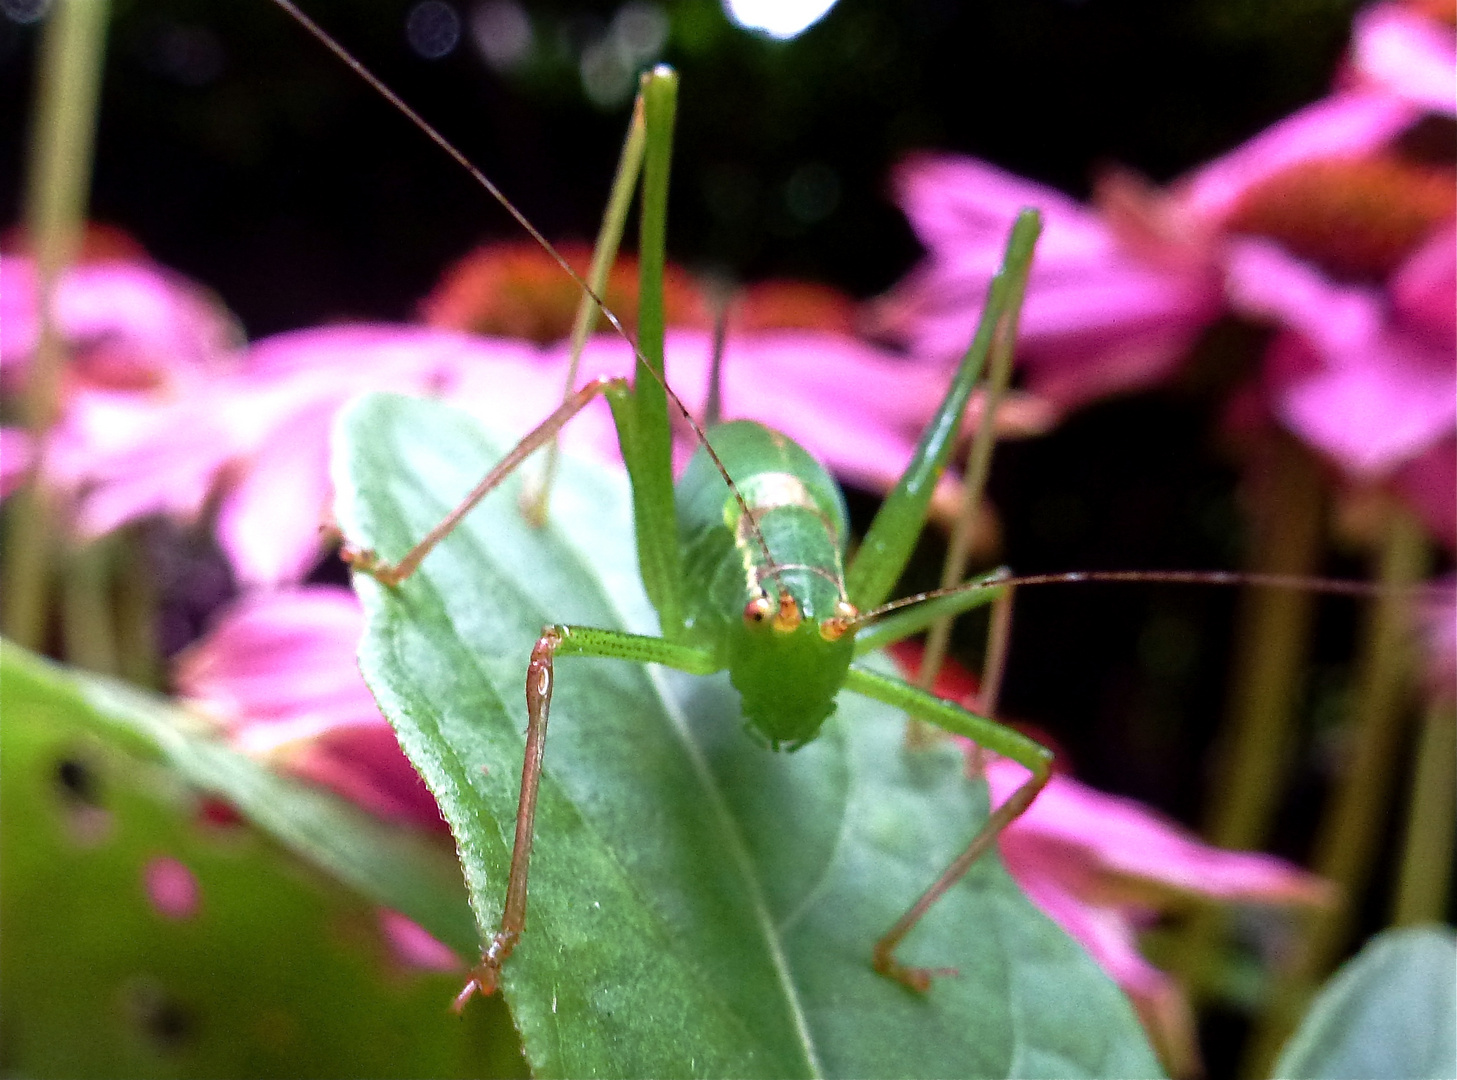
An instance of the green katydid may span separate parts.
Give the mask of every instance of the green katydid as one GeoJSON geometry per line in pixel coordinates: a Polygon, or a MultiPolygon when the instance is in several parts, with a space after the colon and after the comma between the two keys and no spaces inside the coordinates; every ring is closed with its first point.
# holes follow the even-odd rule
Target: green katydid
{"type": "MultiPolygon", "coordinates": [[[[1031,771],[1023,786],[989,817],[962,853],[873,947],[875,970],[922,992],[936,972],[899,962],[894,950],[932,905],[994,842],[1001,829],[1027,807],[1050,776],[1051,753],[1024,735],[909,684],[853,664],[855,658],[922,631],[939,619],[1012,595],[992,582],[975,582],[898,613],[894,621],[872,625],[901,573],[924,523],[933,490],[955,447],[962,414],[994,348],[1008,354],[1041,220],[1035,210],[1024,211],[1011,233],[1002,270],[992,284],[979,329],[903,476],[876,518],[854,558],[846,564],[848,514],[836,483],[810,454],[780,434],[752,421],[733,421],[700,433],[701,445],[675,489],[672,477],[668,398],[693,422],[664,380],[661,283],[665,252],[667,185],[677,75],[662,66],[644,76],[641,277],[636,384],[605,376],[567,394],[564,404],[524,437],[450,515],[398,561],[386,564],[370,552],[345,551],[355,567],[389,586],[403,582],[476,504],[599,394],[608,397],[632,483],[639,558],[645,587],[660,617],[661,638],[566,624],[546,627],[533,651],[526,678],[529,724],[515,840],[502,922],[460,998],[496,989],[500,969],[524,930],[535,807],[557,656],[590,656],[659,664],[697,675],[729,670],[750,729],[772,749],[796,749],[814,739],[842,690],[864,694],[1018,762],[1031,771]]],[[[350,59],[344,58],[412,118],[414,114],[350,59]]],[[[618,322],[584,281],[581,287],[615,326],[618,322]]],[[[550,245],[502,199],[516,218],[550,250],[550,245]]]]}
{"type": "MultiPolygon", "coordinates": [[[[848,567],[844,565],[846,527],[842,498],[826,473],[806,452],[759,425],[742,422],[712,428],[675,491],[670,472],[668,398],[682,408],[663,379],[660,289],[673,86],[670,74],[658,71],[647,82],[642,264],[644,276],[636,385],[603,378],[571,392],[562,406],[521,441],[453,513],[393,565],[359,552],[355,564],[389,586],[403,581],[471,508],[599,394],[609,399],[632,478],[639,556],[645,586],[659,614],[662,638],[564,624],[546,628],[534,649],[526,678],[529,724],[513,855],[501,925],[460,999],[495,988],[501,967],[524,929],[533,818],[557,656],[588,656],[659,664],[699,675],[729,669],[750,727],[772,747],[794,749],[813,739],[842,689],[858,692],[961,735],[1025,765],[1032,773],[1013,797],[991,816],[963,852],[873,947],[874,967],[913,989],[925,990],[935,972],[900,963],[894,950],[925,913],[994,841],[998,832],[1028,806],[1048,777],[1049,754],[1034,742],[992,721],[853,663],[856,657],[925,629],[938,619],[996,600],[1004,610],[1010,602],[1009,580],[982,581],[885,604],[923,523],[931,490],[949,458],[964,407],[989,353],[1008,353],[1038,225],[1035,213],[1027,213],[1013,230],[1004,267],[989,293],[981,327],[911,464],[848,567]]],[[[1096,577],[1205,581],[1249,580],[1235,575],[1139,575],[1096,577]]],[[[1024,581],[1087,579],[1095,575],[1050,575],[1024,581]]],[[[583,290],[600,308],[594,288],[583,290]]]]}
{"type": "Polygon", "coordinates": [[[450,516],[395,564],[385,564],[366,552],[352,555],[353,564],[389,586],[402,582],[475,504],[600,393],[610,400],[633,485],[639,556],[645,586],[659,613],[662,638],[560,624],[545,628],[533,651],[526,679],[529,725],[514,851],[502,923],[461,997],[492,990],[525,925],[528,866],[556,657],[591,656],[659,664],[697,675],[728,669],[751,730],[774,749],[795,749],[814,739],[842,689],[873,697],[1024,764],[1032,775],[987,821],[963,853],[874,947],[875,969],[919,991],[928,988],[933,972],[898,962],[894,949],[942,893],[991,845],[1001,828],[1025,809],[1049,777],[1051,754],[1029,738],[912,686],[853,665],[853,658],[924,629],[947,613],[1011,595],[1002,589],[970,588],[896,619],[893,634],[866,629],[903,569],[924,520],[934,484],[950,458],[962,412],[996,340],[1006,349],[1041,222],[1034,210],[1023,213],[1009,241],[1006,264],[991,289],[981,328],[905,474],[848,567],[843,560],[849,530],[842,495],[822,466],[789,439],[749,420],[713,426],[676,487],[672,484],[666,384],[662,380],[661,272],[668,154],[676,77],[662,67],[645,77],[644,239],[640,249],[643,272],[638,381],[602,378],[587,383],[519,443],[450,516]]]}

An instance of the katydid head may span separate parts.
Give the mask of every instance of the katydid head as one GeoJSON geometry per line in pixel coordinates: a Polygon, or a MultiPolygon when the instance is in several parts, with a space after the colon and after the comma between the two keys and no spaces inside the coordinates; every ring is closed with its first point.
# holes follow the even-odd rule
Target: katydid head
{"type": "Polygon", "coordinates": [[[831,715],[854,653],[853,636],[844,632],[854,612],[843,600],[833,599],[825,606],[824,588],[811,586],[798,567],[780,567],[776,576],[781,579],[777,600],[766,592],[748,601],[741,624],[729,632],[728,663],[731,682],[739,692],[749,732],[766,740],[771,748],[793,750],[814,739],[824,721],[831,715]]]}

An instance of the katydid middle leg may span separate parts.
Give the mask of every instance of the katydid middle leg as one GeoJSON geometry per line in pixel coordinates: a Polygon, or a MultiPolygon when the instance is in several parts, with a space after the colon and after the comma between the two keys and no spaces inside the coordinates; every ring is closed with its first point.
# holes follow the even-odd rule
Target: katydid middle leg
{"type": "Polygon", "coordinates": [[[1030,770],[1031,776],[999,807],[992,812],[966,847],[876,944],[872,960],[876,971],[918,992],[925,992],[937,970],[905,965],[895,957],[895,950],[936,901],[958,882],[981,856],[994,844],[1001,831],[1028,807],[1051,776],[1052,753],[1029,737],[902,681],[852,666],[845,687],[902,710],[915,718],[972,740],[980,747],[1010,759],[1030,770]]]}

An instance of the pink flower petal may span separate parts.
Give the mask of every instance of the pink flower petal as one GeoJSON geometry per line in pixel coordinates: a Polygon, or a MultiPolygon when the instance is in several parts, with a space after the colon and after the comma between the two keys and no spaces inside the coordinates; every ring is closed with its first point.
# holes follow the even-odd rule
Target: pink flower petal
{"type": "Polygon", "coordinates": [[[218,538],[242,584],[270,588],[302,579],[320,557],[320,527],[333,495],[329,477],[329,433],[339,402],[331,400],[316,404],[295,416],[250,459],[241,479],[222,502],[217,525],[218,538]]]}
{"type": "Polygon", "coordinates": [[[234,737],[255,739],[254,747],[264,748],[260,733],[268,725],[308,718],[324,729],[382,722],[374,702],[357,671],[355,653],[363,628],[363,614],[351,591],[333,586],[254,594],[227,609],[207,636],[180,657],[173,672],[175,689],[221,722],[234,737]]]}
{"type": "MultiPolygon", "coordinates": [[[[1269,855],[1226,851],[1206,845],[1187,830],[1163,818],[1138,802],[1095,791],[1068,777],[1055,774],[1031,807],[1002,833],[1003,853],[1027,842],[1044,858],[1032,861],[1051,870],[1065,884],[1087,897],[1125,877],[1183,892],[1228,900],[1288,904],[1321,904],[1330,898],[1326,883],[1269,855]]],[[[1003,802],[1026,777],[1024,769],[1004,759],[996,759],[988,766],[987,775],[995,803],[1003,802]]]]}
{"type": "Polygon", "coordinates": [[[449,972],[462,970],[464,965],[455,952],[432,936],[418,924],[401,914],[389,909],[380,909],[379,915],[381,931],[397,961],[407,967],[430,971],[449,972]]]}
{"type": "Polygon", "coordinates": [[[1273,320],[1295,332],[1276,339],[1267,362],[1275,409],[1286,425],[1349,472],[1366,477],[1384,475],[1421,452],[1457,427],[1457,367],[1450,338],[1445,349],[1433,345],[1429,338],[1392,323],[1384,297],[1372,288],[1339,286],[1274,245],[1260,241],[1244,241],[1231,245],[1227,287],[1233,304],[1248,314],[1273,320]]]}
{"type": "Polygon", "coordinates": [[[990,280],[999,264],[1007,232],[1018,210],[1031,204],[1043,209],[1045,226],[1032,269],[1020,325],[1018,357],[1028,370],[1031,388],[1066,408],[1114,392],[1152,383],[1167,375],[1200,332],[1220,311],[1220,295],[1206,266],[1182,243],[1170,242],[1164,258],[1153,258],[1142,239],[1137,253],[1099,214],[1052,190],[1019,179],[973,159],[913,158],[897,172],[900,201],[930,254],[930,259],[880,304],[878,321],[891,333],[906,339],[915,354],[947,360],[960,356],[970,342],[990,280]]]}
{"type": "Polygon", "coordinates": [[[1333,94],[1285,118],[1236,149],[1197,170],[1177,185],[1178,199],[1186,212],[1211,223],[1222,222],[1251,187],[1297,164],[1316,159],[1363,156],[1384,146],[1421,115],[1422,108],[1389,94],[1364,90],[1333,94]]]}
{"type": "Polygon", "coordinates": [[[7,497],[26,478],[32,459],[30,436],[24,431],[16,428],[0,427],[0,499],[7,497]]]}
{"type": "Polygon", "coordinates": [[[200,906],[200,888],[195,876],[187,866],[174,858],[158,856],[147,863],[143,871],[144,890],[151,904],[164,917],[175,920],[190,918],[197,914],[200,906]]]}
{"type": "Polygon", "coordinates": [[[445,828],[435,802],[403,754],[388,723],[381,716],[358,671],[355,656],[364,620],[354,594],[342,588],[317,587],[252,595],[225,612],[212,632],[179,659],[173,676],[179,694],[220,723],[236,747],[271,760],[294,775],[326,787],[384,818],[433,829],[445,828]]]}
{"type": "Polygon", "coordinates": [[[1355,73],[1369,82],[1427,110],[1457,116],[1457,48],[1452,27],[1443,25],[1401,3],[1379,3],[1357,14],[1352,39],[1350,63],[1355,73]]]}
{"type": "Polygon", "coordinates": [[[351,727],[335,726],[281,748],[272,755],[289,773],[328,789],[385,820],[443,833],[448,830],[432,795],[405,756],[387,722],[380,720],[351,727]]]}
{"type": "Polygon", "coordinates": [[[1418,329],[1430,334],[1433,346],[1452,349],[1457,338],[1457,227],[1450,223],[1430,237],[1394,274],[1389,286],[1396,312],[1418,329]]]}
{"type": "MultiPolygon", "coordinates": [[[[160,267],[140,262],[110,261],[77,265],[65,274],[56,293],[56,318],[62,334],[77,352],[75,366],[85,381],[99,386],[137,387],[190,371],[221,370],[233,365],[237,332],[223,308],[196,285],[160,267]]],[[[0,320],[6,327],[0,346],[0,364],[10,369],[25,362],[36,346],[36,282],[33,262],[27,257],[7,256],[0,260],[0,320]]]]}
{"type": "Polygon", "coordinates": [[[63,421],[54,432],[44,465],[47,482],[73,494],[76,500],[74,524],[83,535],[97,536],[149,514],[163,514],[189,520],[201,510],[221,470],[239,452],[235,435],[218,423],[205,401],[157,402],[139,395],[92,391],[75,394],[63,421]]]}
{"type": "Polygon", "coordinates": [[[1457,438],[1449,436],[1400,466],[1391,481],[1392,488],[1415,512],[1433,536],[1451,551],[1457,551],[1457,438]]]}
{"type": "Polygon", "coordinates": [[[1430,355],[1411,340],[1386,333],[1373,342],[1371,350],[1360,363],[1330,365],[1325,371],[1287,388],[1278,399],[1279,413],[1287,426],[1356,475],[1380,476],[1432,446],[1457,425],[1457,373],[1434,366],[1430,355]]]}

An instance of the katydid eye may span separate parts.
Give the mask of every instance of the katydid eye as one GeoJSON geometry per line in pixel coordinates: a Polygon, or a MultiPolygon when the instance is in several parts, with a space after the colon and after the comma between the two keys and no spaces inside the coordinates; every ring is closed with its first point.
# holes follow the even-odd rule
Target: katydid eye
{"type": "Polygon", "coordinates": [[[763,624],[776,611],[776,607],[766,595],[761,595],[748,602],[744,610],[744,619],[746,623],[753,625],[763,624]]]}
{"type": "Polygon", "coordinates": [[[836,641],[849,631],[858,615],[857,609],[844,600],[837,602],[834,615],[820,622],[820,634],[827,641],[836,641]]]}

